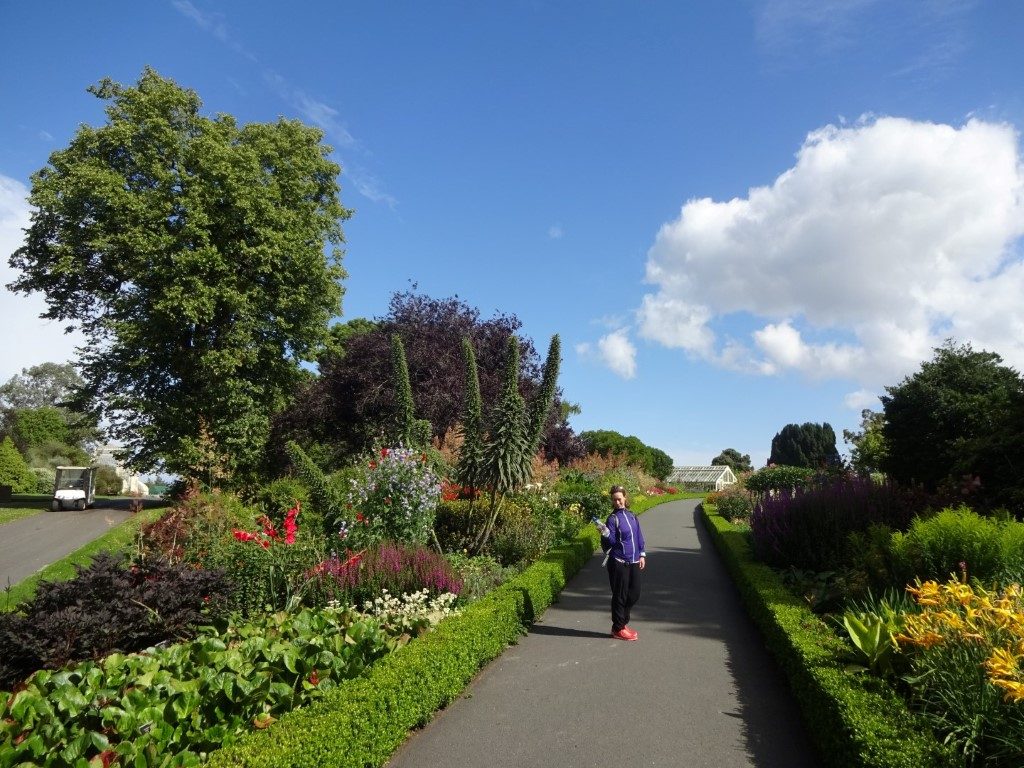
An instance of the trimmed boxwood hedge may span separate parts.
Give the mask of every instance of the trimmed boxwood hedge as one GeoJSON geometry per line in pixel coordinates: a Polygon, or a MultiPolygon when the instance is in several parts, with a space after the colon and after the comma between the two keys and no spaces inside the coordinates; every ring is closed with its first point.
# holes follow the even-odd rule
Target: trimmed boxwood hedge
{"type": "MultiPolygon", "coordinates": [[[[362,768],[383,765],[406,738],[409,730],[427,723],[436,711],[456,698],[484,665],[501,654],[554,600],[570,578],[592,557],[600,541],[596,529],[588,526],[572,542],[552,550],[520,574],[456,615],[441,622],[435,629],[375,663],[363,677],[344,682],[311,705],[286,714],[270,728],[245,735],[231,746],[211,754],[208,765],[218,768],[226,766],[316,768],[323,766],[362,768]]],[[[635,512],[685,496],[681,494],[639,499],[631,506],[635,512]]]]}
{"type": "Polygon", "coordinates": [[[784,586],[776,572],[752,559],[745,531],[729,523],[710,507],[702,509],[707,527],[738,588],[752,618],[762,632],[767,645],[788,678],[825,765],[840,768],[946,768],[956,764],[950,752],[941,745],[923,721],[908,710],[903,700],[886,682],[876,677],[847,671],[842,660],[846,646],[816,615],[784,586]]]}

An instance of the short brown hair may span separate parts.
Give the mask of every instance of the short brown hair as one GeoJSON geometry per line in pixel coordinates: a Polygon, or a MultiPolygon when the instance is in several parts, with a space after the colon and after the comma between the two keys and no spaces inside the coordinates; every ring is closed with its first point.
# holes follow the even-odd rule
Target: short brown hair
{"type": "Polygon", "coordinates": [[[610,496],[616,493],[622,493],[624,496],[627,495],[624,487],[620,485],[615,485],[611,487],[609,494],[610,496]]]}

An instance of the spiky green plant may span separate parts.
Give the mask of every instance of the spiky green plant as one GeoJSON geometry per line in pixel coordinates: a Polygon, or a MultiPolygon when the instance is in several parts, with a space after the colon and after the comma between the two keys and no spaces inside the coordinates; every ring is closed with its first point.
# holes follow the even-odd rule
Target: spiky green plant
{"type": "Polygon", "coordinates": [[[288,441],[285,446],[289,458],[298,473],[309,489],[309,497],[314,507],[324,518],[330,524],[334,524],[341,515],[343,508],[343,502],[328,482],[324,473],[297,443],[293,441],[288,441]]]}
{"type": "Polygon", "coordinates": [[[464,337],[462,341],[463,354],[466,369],[465,406],[462,427],[463,440],[456,468],[456,479],[463,486],[474,489],[479,487],[483,478],[484,460],[484,441],[482,415],[482,403],[478,373],[474,349],[469,339],[464,337]]]}
{"type": "Polygon", "coordinates": [[[413,444],[414,423],[414,406],[410,378],[405,351],[401,338],[398,334],[392,334],[391,341],[392,365],[396,391],[397,411],[396,438],[398,442],[407,447],[413,444]]]}

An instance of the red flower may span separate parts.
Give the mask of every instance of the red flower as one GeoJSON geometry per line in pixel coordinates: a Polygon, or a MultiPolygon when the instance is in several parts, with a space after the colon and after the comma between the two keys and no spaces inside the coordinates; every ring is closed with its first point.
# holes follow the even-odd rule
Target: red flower
{"type": "Polygon", "coordinates": [[[378,465],[376,461],[371,460],[368,465],[370,469],[376,469],[378,465]]]}
{"type": "Polygon", "coordinates": [[[365,516],[361,513],[357,513],[356,516],[356,521],[361,523],[366,521],[364,520],[366,520],[365,516]]]}
{"type": "Polygon", "coordinates": [[[387,457],[389,454],[389,449],[387,448],[382,448],[380,452],[380,456],[382,459],[387,457]]]}
{"type": "Polygon", "coordinates": [[[314,686],[318,686],[320,681],[317,669],[314,668],[308,679],[310,683],[314,686]]]}

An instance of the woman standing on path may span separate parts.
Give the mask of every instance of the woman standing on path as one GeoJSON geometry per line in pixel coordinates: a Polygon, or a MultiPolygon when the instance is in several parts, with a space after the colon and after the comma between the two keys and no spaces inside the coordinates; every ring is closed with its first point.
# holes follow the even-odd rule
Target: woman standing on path
{"type": "Polygon", "coordinates": [[[597,523],[603,538],[607,544],[604,548],[608,550],[607,566],[611,589],[612,637],[633,642],[638,639],[638,633],[628,627],[631,609],[639,599],[641,586],[641,572],[645,567],[645,541],[637,516],[628,509],[625,490],[622,486],[613,486],[610,493],[613,506],[613,511],[605,524],[597,523]]]}

